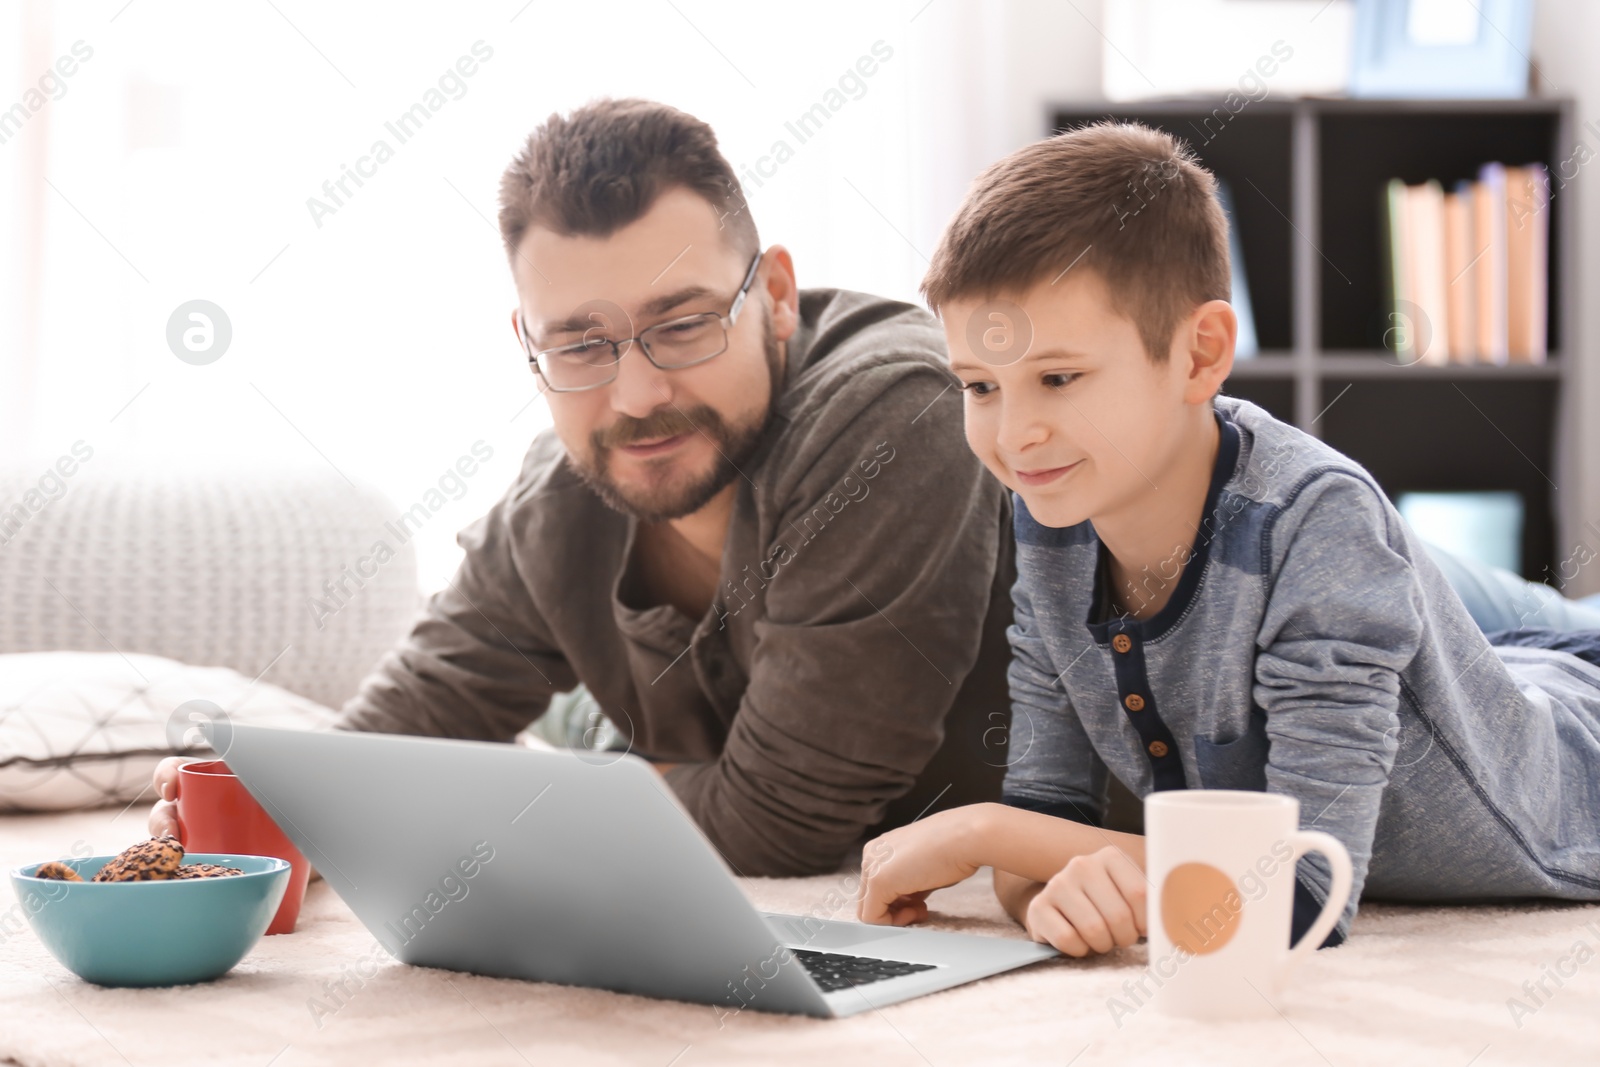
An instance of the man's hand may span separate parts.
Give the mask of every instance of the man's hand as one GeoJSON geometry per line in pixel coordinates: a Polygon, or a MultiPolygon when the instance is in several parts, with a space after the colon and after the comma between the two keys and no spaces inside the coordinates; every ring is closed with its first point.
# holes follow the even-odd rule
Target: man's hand
{"type": "Polygon", "coordinates": [[[864,847],[858,917],[862,922],[902,926],[928,919],[927,896],[934,890],[959,883],[972,875],[983,863],[973,854],[972,841],[981,835],[979,821],[982,805],[945,810],[875,838],[864,847]]]}
{"type": "MultiPolygon", "coordinates": [[[[179,788],[179,768],[191,760],[178,757],[168,757],[158,763],[153,776],[153,785],[159,799],[152,808],[148,820],[148,829],[152,838],[170,834],[182,840],[183,836],[177,810],[177,800],[179,788]]],[[[308,881],[315,881],[322,876],[312,867],[308,877],[308,881]]]]}
{"type": "Polygon", "coordinates": [[[169,757],[158,763],[153,776],[153,785],[159,799],[151,810],[148,821],[149,834],[154,838],[169,834],[182,839],[176,804],[178,792],[178,769],[189,760],[179,757],[169,757]]]}
{"type": "Polygon", "coordinates": [[[1117,846],[1107,846],[1091,853],[1075,856],[1039,890],[1028,905],[1024,925],[1032,940],[1050,944],[1068,956],[1081,957],[1135,944],[1148,931],[1146,905],[1147,879],[1140,864],[1117,846]]]}

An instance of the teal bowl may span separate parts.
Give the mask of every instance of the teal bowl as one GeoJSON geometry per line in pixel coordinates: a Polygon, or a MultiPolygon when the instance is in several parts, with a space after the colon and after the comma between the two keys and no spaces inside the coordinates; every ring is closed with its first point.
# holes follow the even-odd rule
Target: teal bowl
{"type": "Polygon", "coordinates": [[[183,858],[186,864],[211,863],[240,868],[242,875],[170,881],[96,883],[88,880],[113,856],[61,860],[86,880],[80,883],[32,877],[41,863],[10,870],[10,880],[21,908],[43,945],[62,965],[85,980],[103,986],[170,986],[211,980],[225,974],[249,952],[269,927],[289,883],[291,864],[272,857],[190,853],[183,858]]]}

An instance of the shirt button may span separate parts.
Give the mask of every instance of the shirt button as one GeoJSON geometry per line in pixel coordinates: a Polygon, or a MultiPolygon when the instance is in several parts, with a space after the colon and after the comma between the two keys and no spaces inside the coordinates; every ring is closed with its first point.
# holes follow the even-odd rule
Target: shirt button
{"type": "Polygon", "coordinates": [[[1152,756],[1157,758],[1164,757],[1168,752],[1168,746],[1163,742],[1158,740],[1151,742],[1148,746],[1148,750],[1152,756]]]}
{"type": "Polygon", "coordinates": [[[1145,700],[1138,694],[1134,693],[1126,696],[1123,701],[1128,710],[1136,712],[1142,710],[1145,706],[1145,700]]]}
{"type": "Polygon", "coordinates": [[[1116,634],[1112,640],[1112,645],[1115,651],[1119,653],[1126,653],[1131,649],[1132,645],[1131,639],[1125,634],[1116,634]]]}

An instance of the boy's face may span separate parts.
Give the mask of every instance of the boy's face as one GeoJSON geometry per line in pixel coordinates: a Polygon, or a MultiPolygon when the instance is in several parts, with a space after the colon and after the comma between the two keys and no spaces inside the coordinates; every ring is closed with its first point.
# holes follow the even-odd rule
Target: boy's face
{"type": "Polygon", "coordinates": [[[963,384],[966,434],[970,448],[1005,485],[1021,495],[1034,519],[1051,527],[1068,527],[1090,519],[1128,513],[1161,489],[1163,478],[1187,450],[1196,447],[1197,412],[1209,417],[1210,401],[1231,363],[1233,328],[1231,307],[1218,300],[1202,305],[1176,330],[1166,361],[1157,364],[1148,357],[1133,321],[1113,311],[1106,286],[1097,272],[1078,268],[1011,298],[952,300],[940,309],[954,371],[963,384]],[[1199,335],[1201,347],[1226,345],[1225,367],[1192,348],[1199,335]]]}

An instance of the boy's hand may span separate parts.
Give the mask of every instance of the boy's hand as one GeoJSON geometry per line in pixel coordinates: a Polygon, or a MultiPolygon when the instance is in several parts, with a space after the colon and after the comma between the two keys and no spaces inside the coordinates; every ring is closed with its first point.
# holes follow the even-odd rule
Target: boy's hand
{"type": "Polygon", "coordinates": [[[1137,862],[1116,846],[1107,846],[1092,853],[1075,856],[1039,890],[1027,907],[1025,928],[1034,941],[1048,943],[1068,956],[1081,957],[1135,944],[1147,932],[1146,897],[1146,874],[1137,862]]]}
{"type": "Polygon", "coordinates": [[[875,838],[864,847],[858,917],[862,922],[902,926],[928,919],[927,897],[932,891],[962,882],[983,865],[971,856],[971,846],[977,821],[975,807],[945,810],[875,838]]]}

